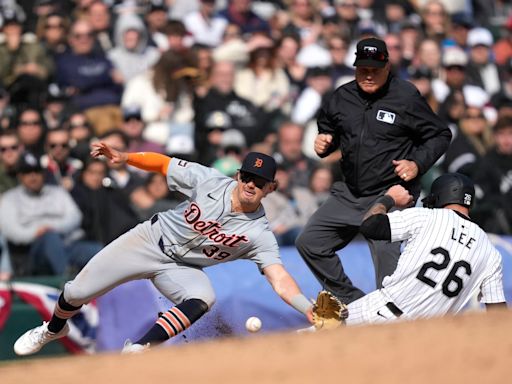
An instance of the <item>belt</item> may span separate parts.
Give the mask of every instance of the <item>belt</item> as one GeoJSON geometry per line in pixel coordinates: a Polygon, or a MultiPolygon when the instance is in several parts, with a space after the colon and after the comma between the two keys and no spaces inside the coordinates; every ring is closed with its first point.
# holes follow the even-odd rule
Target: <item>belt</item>
{"type": "Polygon", "coordinates": [[[392,302],[388,302],[387,301],[386,306],[397,318],[403,315],[403,312],[392,302]]]}
{"type": "MultiPolygon", "coordinates": [[[[168,256],[165,252],[164,247],[163,241],[163,237],[161,236],[159,240],[158,244],[162,252],[168,256]]],[[[159,218],[158,214],[156,214],[151,217],[151,225],[153,225],[157,222],[159,218]]]]}

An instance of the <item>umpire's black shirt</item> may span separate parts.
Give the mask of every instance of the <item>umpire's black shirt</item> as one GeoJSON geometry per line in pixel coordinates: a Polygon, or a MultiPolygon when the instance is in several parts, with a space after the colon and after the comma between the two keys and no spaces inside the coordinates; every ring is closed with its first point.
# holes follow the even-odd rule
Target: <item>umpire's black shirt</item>
{"type": "Polygon", "coordinates": [[[376,195],[393,185],[403,183],[401,179],[394,172],[393,160],[407,159],[416,162],[420,174],[404,186],[417,198],[420,188],[420,176],[430,168],[448,148],[451,138],[451,131],[432,110],[413,84],[390,75],[385,85],[376,94],[367,94],[360,89],[355,80],[338,88],[322,107],[318,119],[319,132],[332,134],[333,142],[323,158],[340,146],[342,153],[341,167],[347,186],[355,196],[365,196],[376,195]]]}

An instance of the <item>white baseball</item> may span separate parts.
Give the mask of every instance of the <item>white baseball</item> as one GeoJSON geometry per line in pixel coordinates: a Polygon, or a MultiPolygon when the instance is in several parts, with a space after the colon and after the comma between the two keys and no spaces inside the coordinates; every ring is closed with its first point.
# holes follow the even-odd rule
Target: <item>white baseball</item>
{"type": "Polygon", "coordinates": [[[248,332],[258,332],[261,328],[262,324],[261,320],[257,317],[249,317],[246,321],[245,326],[248,332]]]}

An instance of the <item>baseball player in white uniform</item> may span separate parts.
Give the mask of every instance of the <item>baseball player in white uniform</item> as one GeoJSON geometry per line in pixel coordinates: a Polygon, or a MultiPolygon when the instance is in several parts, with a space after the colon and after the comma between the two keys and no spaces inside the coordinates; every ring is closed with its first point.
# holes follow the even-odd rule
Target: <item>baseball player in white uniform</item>
{"type": "Polygon", "coordinates": [[[204,267],[243,258],[254,261],[279,296],[287,303],[302,313],[312,322],[312,305],[302,293],[294,280],[282,265],[276,240],[268,225],[261,199],[277,187],[274,179],[276,168],[274,158],[254,151],[246,155],[236,179],[230,178],[213,169],[194,163],[154,153],[128,153],[117,151],[104,142],[93,144],[91,155],[95,157],[104,156],[114,163],[127,163],[148,171],[160,172],[166,175],[169,188],[185,194],[189,198],[173,210],[156,214],[149,220],[138,225],[108,245],[92,258],[73,281],[66,283],[50,321],[23,334],[14,345],[14,352],[19,355],[29,355],[38,351],[49,341],[65,336],[69,330],[66,321],[77,313],[82,305],[127,281],[138,279],[150,279],[160,292],[176,305],[161,315],[151,329],[135,343],[127,342],[122,352],[137,352],[163,342],[188,328],[211,308],[215,301],[215,294],[207,276],[203,271],[204,267]]]}
{"type": "Polygon", "coordinates": [[[400,319],[412,319],[436,316],[459,312],[476,293],[487,308],[492,307],[506,306],[503,289],[501,256],[482,229],[469,218],[469,210],[474,199],[475,191],[472,181],[463,174],[444,174],[433,182],[430,195],[423,199],[424,208],[411,208],[385,213],[395,206],[406,206],[412,199],[407,190],[397,185],[392,187],[368,211],[361,226],[361,233],[372,239],[404,242],[397,268],[393,274],[384,278],[383,287],[349,304],[346,324],[382,323],[400,319]]]}

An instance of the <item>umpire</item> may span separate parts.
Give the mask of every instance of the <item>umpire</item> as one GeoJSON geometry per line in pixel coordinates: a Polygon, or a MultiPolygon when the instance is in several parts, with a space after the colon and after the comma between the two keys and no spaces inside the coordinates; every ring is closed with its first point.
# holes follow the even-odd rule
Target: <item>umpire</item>
{"type": "MultiPolygon", "coordinates": [[[[376,38],[368,38],[358,42],[354,65],[356,69],[355,80],[338,88],[322,107],[318,119],[319,132],[314,143],[315,152],[321,157],[325,157],[340,147],[342,155],[341,166],[345,181],[334,183],[330,197],[313,215],[296,241],[296,245],[303,259],[324,288],[348,303],[364,296],[363,292],[352,284],[335,252],[343,248],[358,234],[364,213],[381,197],[390,186],[400,183],[417,199],[420,192],[420,178],[439,158],[448,148],[451,138],[451,131],[431,109],[414,85],[391,75],[386,42],[376,38]]],[[[368,239],[376,274],[377,287],[381,288],[383,278],[393,273],[397,265],[401,244],[368,239]]]]}

